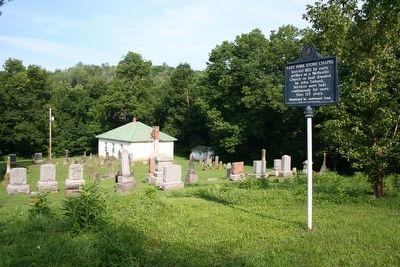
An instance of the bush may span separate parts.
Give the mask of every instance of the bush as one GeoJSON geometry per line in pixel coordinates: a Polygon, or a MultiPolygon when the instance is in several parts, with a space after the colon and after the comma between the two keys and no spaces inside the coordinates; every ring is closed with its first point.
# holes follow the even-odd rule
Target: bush
{"type": "Polygon", "coordinates": [[[395,174],[385,177],[384,183],[385,185],[385,194],[386,194],[394,196],[399,196],[400,194],[400,175],[398,174],[395,174]]]}
{"type": "Polygon", "coordinates": [[[79,196],[69,198],[63,201],[63,214],[68,217],[70,221],[73,225],[73,230],[82,230],[90,228],[101,225],[105,222],[106,208],[106,201],[105,196],[98,183],[94,182],[87,185],[84,185],[79,196]]]}
{"type": "Polygon", "coordinates": [[[29,214],[32,216],[38,216],[43,215],[47,216],[51,214],[51,210],[49,205],[48,196],[48,192],[40,192],[34,197],[34,201],[30,210],[29,209],[29,214]]]}

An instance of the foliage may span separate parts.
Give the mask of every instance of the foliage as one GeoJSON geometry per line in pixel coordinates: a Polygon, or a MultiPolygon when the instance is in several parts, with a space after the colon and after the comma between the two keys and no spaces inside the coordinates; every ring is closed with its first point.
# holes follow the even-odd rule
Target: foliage
{"type": "Polygon", "coordinates": [[[392,167],[397,165],[400,148],[400,135],[398,129],[400,122],[400,96],[398,88],[400,81],[397,74],[400,66],[400,49],[399,36],[400,22],[398,15],[400,8],[398,1],[366,1],[359,10],[355,1],[346,2],[340,1],[330,1],[326,3],[320,1],[314,6],[309,6],[306,18],[313,23],[314,32],[311,32],[309,37],[313,40],[328,53],[336,53],[340,58],[340,68],[339,72],[342,96],[340,105],[321,109],[321,113],[325,113],[325,119],[321,124],[322,128],[321,137],[325,144],[330,144],[331,150],[337,150],[340,155],[350,161],[355,169],[364,170],[375,185],[375,196],[379,197],[383,196],[383,179],[386,174],[396,170],[392,167]]]}
{"type": "Polygon", "coordinates": [[[106,203],[105,196],[100,187],[98,183],[93,182],[83,186],[79,195],[65,199],[63,203],[63,213],[69,220],[72,225],[72,228],[76,231],[88,229],[91,229],[99,225],[101,225],[105,222],[106,208],[106,203]]]}
{"type": "Polygon", "coordinates": [[[41,215],[47,216],[51,214],[51,209],[49,203],[48,196],[48,192],[40,192],[36,194],[34,198],[34,202],[32,205],[32,206],[29,211],[30,213],[33,217],[41,215]]]}

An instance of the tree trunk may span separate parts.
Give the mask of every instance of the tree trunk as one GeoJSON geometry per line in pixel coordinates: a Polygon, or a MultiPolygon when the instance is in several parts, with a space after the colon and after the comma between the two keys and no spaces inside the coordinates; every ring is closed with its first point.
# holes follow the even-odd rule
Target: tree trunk
{"type": "Polygon", "coordinates": [[[378,174],[378,176],[375,182],[375,187],[374,194],[376,198],[380,198],[383,197],[384,192],[383,185],[383,174],[381,170],[378,174]]]}

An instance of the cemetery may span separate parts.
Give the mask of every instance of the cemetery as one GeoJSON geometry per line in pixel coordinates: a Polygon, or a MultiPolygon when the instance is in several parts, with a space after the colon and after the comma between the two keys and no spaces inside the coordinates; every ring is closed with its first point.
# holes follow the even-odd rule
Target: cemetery
{"type": "Polygon", "coordinates": [[[209,159],[211,166],[188,157],[175,157],[173,162],[159,161],[152,167],[143,161],[129,162],[128,151],[123,151],[121,159],[111,158],[107,160],[94,154],[83,162],[83,157],[55,158],[52,163],[35,164],[31,163],[24,168],[18,167],[12,168],[9,186],[0,186],[1,224],[10,221],[16,208],[23,216],[13,217],[12,224],[3,229],[0,235],[3,241],[1,251],[4,255],[6,247],[10,256],[2,259],[18,265],[28,260],[39,263],[65,263],[82,262],[91,265],[93,260],[111,264],[115,256],[122,265],[133,263],[157,264],[161,261],[170,264],[231,264],[267,262],[276,265],[293,261],[306,265],[340,264],[344,258],[350,264],[364,262],[375,263],[379,262],[396,263],[396,257],[389,261],[383,258],[387,253],[397,253],[399,235],[393,235],[391,230],[397,227],[399,198],[389,198],[375,203],[368,194],[368,183],[361,174],[345,178],[331,172],[314,173],[315,185],[315,233],[310,234],[305,231],[305,172],[298,171],[289,176],[290,156],[284,155],[272,163],[266,162],[265,175],[261,163],[266,152],[264,148],[260,153],[261,160],[254,160],[253,165],[247,165],[239,161],[225,164],[220,168],[215,162],[216,157],[209,159]],[[86,232],[85,236],[71,232],[65,227],[68,220],[62,213],[64,199],[76,198],[83,185],[98,184],[105,199],[100,202],[107,206],[106,225],[96,226],[97,230],[86,232]],[[33,203],[38,202],[39,191],[47,191],[46,202],[51,211],[51,215],[30,216],[33,203]],[[12,239],[14,245],[31,244],[32,248],[26,246],[25,253],[35,253],[33,258],[4,243],[10,240],[12,231],[22,232],[12,239]],[[321,249],[336,250],[338,254],[320,255],[311,259],[303,256],[305,245],[312,254],[321,249]],[[162,169],[163,175],[159,184],[149,182],[150,169],[162,169]],[[375,247],[368,244],[369,240],[377,238],[386,252],[377,254],[375,247]],[[101,249],[90,249],[82,259],[76,242],[101,249]],[[107,255],[100,251],[108,251],[113,244],[120,246],[117,254],[107,255]],[[68,253],[58,258],[52,253],[57,247],[68,253]],[[240,259],[244,251],[252,251],[250,255],[240,259]],[[113,162],[115,168],[111,172],[109,162],[113,162]],[[66,160],[71,163],[64,166],[66,160]],[[361,214],[364,220],[359,220],[361,214]]]}
{"type": "Polygon", "coordinates": [[[158,1],[86,2],[0,0],[0,22],[4,26],[0,35],[0,58],[5,62],[0,69],[0,266],[400,266],[400,1],[342,0],[291,1],[158,1]]]}

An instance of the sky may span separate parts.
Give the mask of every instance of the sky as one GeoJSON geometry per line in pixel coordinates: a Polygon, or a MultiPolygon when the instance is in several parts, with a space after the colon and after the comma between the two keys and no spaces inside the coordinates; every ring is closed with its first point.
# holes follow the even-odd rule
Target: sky
{"type": "Polygon", "coordinates": [[[47,1],[43,0],[14,0],[1,7],[0,26],[0,65],[3,65],[7,58],[16,58],[22,60],[25,65],[36,64],[50,70],[70,68],[79,62],[86,64],[105,64],[116,65],[128,51],[140,53],[145,60],[149,60],[155,65],[167,64],[174,67],[181,63],[189,63],[193,69],[200,70],[205,69],[209,54],[213,48],[224,41],[234,41],[236,36],[258,28],[267,36],[282,25],[291,24],[301,28],[307,27],[308,23],[302,19],[307,4],[312,4],[315,0],[241,0],[213,0],[190,0],[149,0],[145,1],[127,0],[104,1],[92,0],[47,1]]]}

